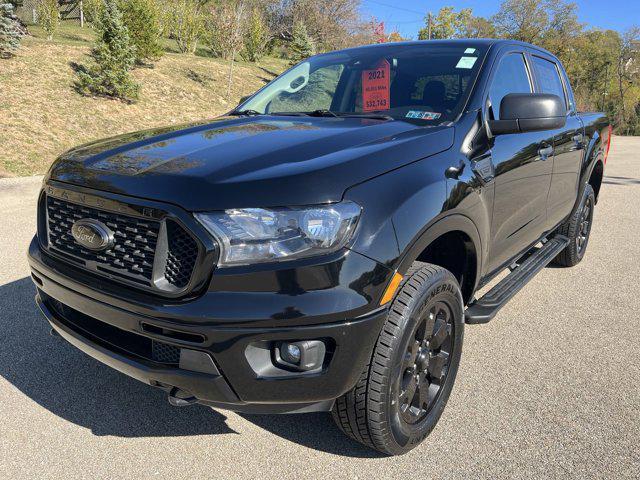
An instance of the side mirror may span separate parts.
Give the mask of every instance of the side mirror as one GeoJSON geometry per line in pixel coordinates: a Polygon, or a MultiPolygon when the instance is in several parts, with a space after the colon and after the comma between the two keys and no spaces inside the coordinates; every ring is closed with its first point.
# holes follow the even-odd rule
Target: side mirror
{"type": "Polygon", "coordinates": [[[531,93],[527,94],[515,93],[506,95],[502,100],[500,106],[500,120],[489,120],[488,125],[493,135],[529,132],[562,128],[566,123],[566,109],[564,101],[554,94],[531,93]]]}

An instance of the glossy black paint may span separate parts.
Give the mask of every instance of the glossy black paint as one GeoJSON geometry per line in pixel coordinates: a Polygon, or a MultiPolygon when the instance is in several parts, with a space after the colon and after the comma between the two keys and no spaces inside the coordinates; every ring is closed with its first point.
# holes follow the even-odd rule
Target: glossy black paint
{"type": "MultiPolygon", "coordinates": [[[[429,127],[416,122],[357,118],[305,117],[224,117],[208,122],[130,134],[82,146],[58,158],[44,179],[46,187],[62,188],[152,212],[169,212],[200,237],[206,262],[199,267],[196,283],[174,298],[128,287],[81,270],[47,253],[46,238],[34,239],[29,249],[29,261],[46,311],[46,298],[53,298],[97,319],[152,339],[154,334],[142,329],[142,322],[205,336],[205,343],[196,347],[212,354],[222,378],[198,387],[189,371],[155,372],[133,358],[115,358],[62,326],[65,320],[45,312],[50,322],[69,339],[103,361],[149,383],[160,383],[198,391],[200,402],[248,411],[294,411],[331,408],[331,400],[352,388],[368,359],[387,310],[379,303],[394,272],[404,273],[416,259],[439,259],[433,245],[464,258],[458,263],[443,255],[447,267],[455,268],[467,302],[477,289],[567,218],[588,181],[602,164],[608,137],[608,121],[602,113],[582,114],[575,111],[572,92],[561,68],[569,105],[564,128],[492,136],[486,93],[502,56],[514,52],[537,55],[559,63],[550,53],[527,44],[507,41],[461,41],[470,46],[480,42],[489,48],[465,109],[454,122],[429,127]],[[350,199],[364,208],[354,237],[345,249],[327,256],[269,264],[216,268],[217,245],[193,217],[192,212],[247,207],[291,206],[335,202],[350,199]],[[325,338],[333,348],[321,373],[268,379],[254,369],[246,356],[247,347],[258,343],[325,338]],[[220,382],[220,391],[210,386],[220,382]]],[[[178,340],[162,338],[165,342],[184,347],[178,340]]],[[[532,68],[534,92],[540,89],[532,68]]]]}

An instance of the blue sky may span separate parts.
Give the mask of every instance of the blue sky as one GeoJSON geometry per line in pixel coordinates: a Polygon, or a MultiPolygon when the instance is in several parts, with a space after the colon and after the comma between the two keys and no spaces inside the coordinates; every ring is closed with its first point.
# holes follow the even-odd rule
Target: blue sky
{"type": "MultiPolygon", "coordinates": [[[[388,32],[397,28],[403,36],[417,38],[417,33],[424,23],[424,17],[427,12],[437,13],[441,7],[451,5],[457,9],[466,8],[472,8],[475,15],[488,17],[492,15],[498,11],[501,1],[497,0],[491,1],[474,0],[470,1],[457,1],[453,0],[445,1],[421,0],[362,0],[362,12],[366,15],[375,17],[384,21],[388,32]]],[[[613,29],[621,31],[635,24],[640,26],[640,0],[606,0],[574,0],[578,5],[578,12],[579,20],[589,26],[605,29],[613,29]]]]}

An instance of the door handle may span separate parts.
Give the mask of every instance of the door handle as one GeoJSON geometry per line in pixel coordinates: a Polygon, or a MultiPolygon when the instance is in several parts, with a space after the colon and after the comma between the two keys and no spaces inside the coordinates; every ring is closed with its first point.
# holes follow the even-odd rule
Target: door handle
{"type": "Polygon", "coordinates": [[[553,155],[554,150],[553,146],[543,146],[545,147],[541,147],[538,151],[538,153],[542,160],[547,160],[549,156],[553,155]]]}

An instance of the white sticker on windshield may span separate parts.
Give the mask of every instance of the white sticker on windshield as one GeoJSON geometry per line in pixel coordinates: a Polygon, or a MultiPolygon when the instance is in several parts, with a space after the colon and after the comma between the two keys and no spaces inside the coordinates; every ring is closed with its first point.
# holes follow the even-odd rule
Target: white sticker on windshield
{"type": "Polygon", "coordinates": [[[477,59],[477,57],[468,57],[462,56],[456,66],[456,68],[467,69],[471,69],[475,63],[477,59]]]}
{"type": "Polygon", "coordinates": [[[475,51],[475,49],[473,48],[467,48],[464,52],[464,54],[473,54],[475,51]]]}

